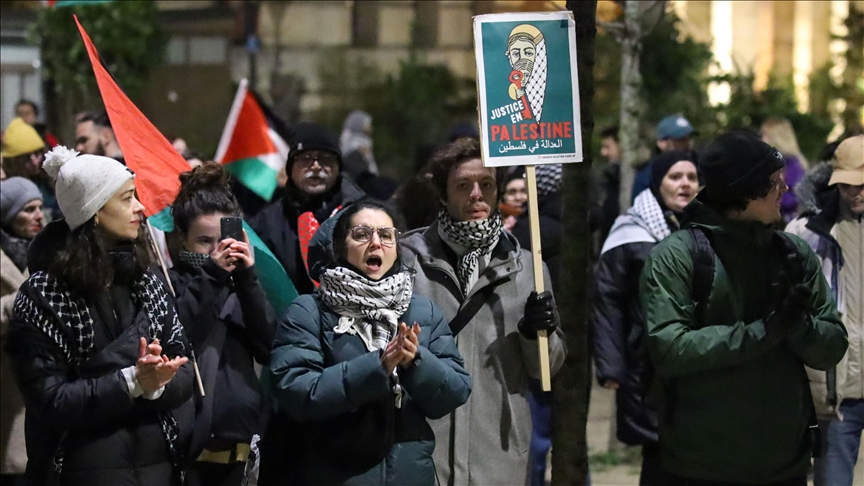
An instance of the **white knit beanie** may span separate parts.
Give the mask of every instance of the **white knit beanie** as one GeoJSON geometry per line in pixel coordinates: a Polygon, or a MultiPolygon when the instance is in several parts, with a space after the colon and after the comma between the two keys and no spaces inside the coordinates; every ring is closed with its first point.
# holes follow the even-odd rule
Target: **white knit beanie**
{"type": "Polygon", "coordinates": [[[56,182],[55,191],[58,204],[68,226],[73,230],[85,223],[99,211],[134,174],[118,161],[108,157],[85,154],[81,155],[76,151],[59,145],[46,155],[43,168],[56,182]]]}

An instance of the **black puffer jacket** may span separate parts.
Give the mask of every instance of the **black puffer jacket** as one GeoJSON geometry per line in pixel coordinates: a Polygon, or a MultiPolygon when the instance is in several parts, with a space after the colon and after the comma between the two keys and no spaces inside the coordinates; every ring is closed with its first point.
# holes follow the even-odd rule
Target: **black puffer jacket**
{"type": "Polygon", "coordinates": [[[240,443],[249,444],[253,434],[262,432],[264,425],[266,406],[262,398],[262,388],[255,372],[253,360],[263,365],[269,364],[271,348],[276,326],[276,316],[257,278],[255,267],[236,270],[233,275],[220,267],[212,260],[208,260],[198,269],[181,261],[169,271],[177,296],[177,310],[187,334],[195,349],[204,388],[206,392],[203,398],[197,394],[195,427],[188,459],[195,460],[204,448],[214,451],[227,450],[240,443]]]}
{"type": "Polygon", "coordinates": [[[33,273],[20,289],[10,327],[6,349],[10,354],[13,371],[26,405],[27,481],[34,485],[51,484],[52,463],[58,450],[63,450],[63,463],[59,483],[65,485],[107,486],[172,485],[178,482],[181,443],[189,430],[176,426],[172,412],[191,398],[193,374],[191,363],[184,364],[158,399],[133,398],[121,369],[136,365],[140,338],[159,338],[166,356],[186,356],[190,349],[174,312],[174,302],[159,279],[150,273],[137,277],[132,276],[130,261],[132,254],[115,254],[115,280],[110,289],[94,299],[77,299],[70,297],[66,289],[45,271],[69,232],[64,221],[51,224],[33,241],[28,264],[33,273]],[[173,440],[168,441],[164,430],[169,430],[173,440]]]}
{"type": "Polygon", "coordinates": [[[299,295],[313,293],[316,287],[308,274],[300,251],[298,233],[298,217],[308,211],[312,211],[318,222],[322,223],[327,219],[340,207],[344,207],[364,197],[364,192],[355,184],[343,176],[329,193],[314,197],[305,197],[289,182],[285,189],[285,194],[283,198],[270,204],[248,222],[279,261],[292,281],[299,295]]]}
{"type": "Polygon", "coordinates": [[[635,445],[657,441],[657,414],[642,402],[646,391],[642,381],[647,358],[645,347],[646,338],[644,313],[640,303],[639,280],[645,262],[652,249],[675,228],[668,220],[656,198],[648,189],[637,197],[633,207],[617,218],[605,242],[595,270],[595,291],[590,320],[592,332],[596,375],[600,385],[612,380],[620,385],[616,393],[617,438],[628,445],[635,445]]]}

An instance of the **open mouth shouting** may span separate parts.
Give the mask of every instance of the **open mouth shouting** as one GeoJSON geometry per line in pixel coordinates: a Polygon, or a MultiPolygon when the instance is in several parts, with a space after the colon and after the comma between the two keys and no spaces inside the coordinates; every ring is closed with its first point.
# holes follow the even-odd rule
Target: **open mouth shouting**
{"type": "Polygon", "coordinates": [[[366,271],[372,274],[379,272],[381,270],[383,261],[381,257],[377,255],[369,255],[365,261],[366,271]]]}

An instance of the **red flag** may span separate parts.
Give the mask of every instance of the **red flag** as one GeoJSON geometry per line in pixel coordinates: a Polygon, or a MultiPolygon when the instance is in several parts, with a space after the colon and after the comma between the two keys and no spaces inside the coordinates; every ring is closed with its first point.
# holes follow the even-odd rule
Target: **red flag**
{"type": "Polygon", "coordinates": [[[120,146],[127,166],[136,173],[136,187],[147,216],[151,218],[153,224],[164,231],[171,231],[173,227],[169,208],[175,199],[180,187],[179,174],[190,170],[190,166],[171,144],[129,99],[123,92],[103,65],[91,40],[75,15],[74,18],[86,47],[102,98],[116,138],[120,146]]]}

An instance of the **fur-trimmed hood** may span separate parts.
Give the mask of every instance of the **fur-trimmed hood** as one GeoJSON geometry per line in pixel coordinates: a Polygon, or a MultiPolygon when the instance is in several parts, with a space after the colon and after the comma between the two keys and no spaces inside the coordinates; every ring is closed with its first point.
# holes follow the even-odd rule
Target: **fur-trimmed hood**
{"type": "Polygon", "coordinates": [[[828,185],[833,172],[833,168],[830,162],[822,162],[812,167],[808,172],[806,176],[798,185],[795,189],[795,192],[799,202],[799,212],[803,215],[808,215],[817,214],[826,209],[826,205],[834,201],[833,193],[836,193],[836,188],[828,185]]]}

